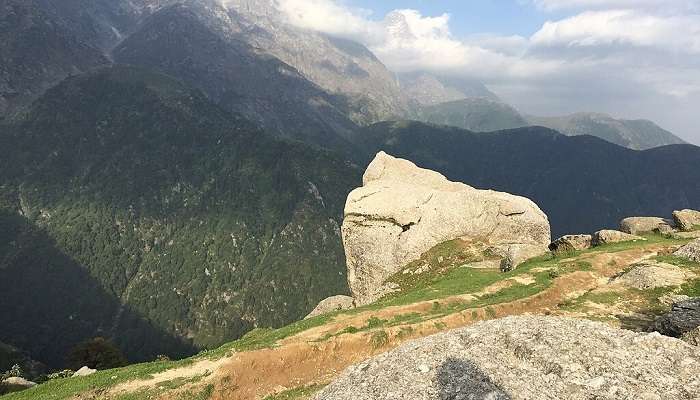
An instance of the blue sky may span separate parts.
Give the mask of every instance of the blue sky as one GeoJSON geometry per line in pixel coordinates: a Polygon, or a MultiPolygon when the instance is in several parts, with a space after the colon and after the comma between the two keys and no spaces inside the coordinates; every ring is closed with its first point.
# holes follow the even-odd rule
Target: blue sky
{"type": "Polygon", "coordinates": [[[540,29],[547,20],[559,19],[565,16],[560,12],[546,12],[538,9],[531,4],[514,0],[383,0],[379,1],[365,0],[348,0],[344,2],[349,6],[373,10],[373,19],[381,19],[392,10],[405,8],[420,10],[424,16],[438,16],[444,13],[450,14],[451,28],[454,35],[459,37],[474,34],[491,33],[496,34],[530,36],[540,29]]]}

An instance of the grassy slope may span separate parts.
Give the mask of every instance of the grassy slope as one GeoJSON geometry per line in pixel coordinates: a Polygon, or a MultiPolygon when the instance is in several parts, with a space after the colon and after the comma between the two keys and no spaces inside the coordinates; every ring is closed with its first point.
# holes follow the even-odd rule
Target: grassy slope
{"type": "MultiPolygon", "coordinates": [[[[586,262],[572,260],[580,257],[605,253],[613,253],[638,248],[659,245],[671,247],[687,243],[687,239],[674,239],[652,234],[643,242],[632,242],[607,245],[558,257],[549,255],[532,259],[518,269],[505,274],[492,270],[477,270],[464,266],[455,243],[451,242],[438,246],[424,255],[419,262],[427,262],[432,268],[399,294],[388,296],[376,303],[353,310],[333,313],[297,322],[279,329],[259,329],[251,332],[241,339],[218,348],[181,361],[156,362],[134,365],[119,369],[99,372],[91,377],[62,379],[49,382],[27,391],[6,396],[2,400],[16,400],[35,399],[40,400],[67,399],[79,393],[108,388],[130,380],[145,379],[159,372],[188,365],[202,359],[217,359],[240,352],[273,347],[281,340],[313,328],[325,325],[341,317],[426,301],[435,301],[429,311],[393,315],[392,319],[369,318],[363,326],[347,326],[317,340],[323,341],[339,335],[371,331],[371,342],[380,345],[386,338],[385,328],[401,326],[400,334],[412,332],[413,325],[465,310],[508,302],[531,296],[548,288],[557,277],[571,272],[590,269],[586,262]],[[535,277],[532,284],[513,284],[493,293],[483,295],[469,301],[444,303],[438,301],[455,295],[474,294],[495,283],[519,276],[535,277]]],[[[610,304],[620,302],[632,295],[642,295],[648,303],[654,304],[659,297],[675,288],[661,288],[640,293],[602,292],[588,292],[574,301],[560,304],[561,311],[581,310],[591,303],[610,304]]],[[[149,391],[132,393],[124,396],[119,400],[146,399],[160,391],[167,391],[192,382],[180,380],[167,383],[149,391]]],[[[269,399],[290,399],[303,398],[319,388],[314,386],[308,387],[303,386],[269,397],[269,399]]],[[[659,260],[677,265],[700,273],[700,264],[690,262],[671,256],[658,256],[659,260]]],[[[700,295],[700,280],[693,280],[675,291],[682,294],[700,295]]],[[[184,391],[183,399],[206,398],[207,385],[199,391],[184,391]]]]}

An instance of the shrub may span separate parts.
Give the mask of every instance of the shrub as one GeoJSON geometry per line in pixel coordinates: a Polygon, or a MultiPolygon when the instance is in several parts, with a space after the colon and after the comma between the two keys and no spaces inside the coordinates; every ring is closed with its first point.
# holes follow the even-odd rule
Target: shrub
{"type": "Polygon", "coordinates": [[[100,370],[115,368],[124,366],[128,363],[121,351],[110,341],[102,337],[98,337],[79,344],[70,351],[67,358],[69,369],[77,370],[84,366],[95,369],[100,370]]]}

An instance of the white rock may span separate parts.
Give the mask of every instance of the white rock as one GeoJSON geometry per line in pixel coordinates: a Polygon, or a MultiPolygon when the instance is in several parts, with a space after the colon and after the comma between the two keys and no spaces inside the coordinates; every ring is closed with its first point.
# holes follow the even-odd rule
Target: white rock
{"type": "Polygon", "coordinates": [[[621,231],[629,234],[636,235],[653,232],[668,233],[673,232],[676,224],[671,220],[658,217],[630,217],[622,220],[620,224],[621,231]]]}
{"type": "Polygon", "coordinates": [[[682,247],[674,253],[675,256],[687,259],[696,262],[700,262],[700,239],[698,239],[682,247]]]}
{"type": "Polygon", "coordinates": [[[673,286],[679,286],[693,275],[676,266],[670,264],[647,261],[640,263],[634,266],[626,273],[615,279],[615,282],[628,287],[642,290],[673,286]]]}
{"type": "Polygon", "coordinates": [[[73,377],[82,377],[91,375],[97,372],[97,370],[96,369],[92,369],[86,366],[84,366],[81,368],[73,374],[73,377]]]}
{"type": "Polygon", "coordinates": [[[602,231],[595,232],[592,239],[592,246],[598,246],[606,244],[625,242],[634,241],[647,240],[639,236],[634,235],[619,231],[613,230],[600,230],[602,231]]]}
{"type": "Polygon", "coordinates": [[[377,155],[364,174],[363,187],[354,190],[347,199],[342,232],[348,268],[348,281],[357,305],[370,304],[388,291],[383,285],[386,279],[436,245],[457,238],[464,238],[485,243],[496,253],[505,259],[505,269],[509,269],[528,258],[545,253],[550,242],[550,229],[547,217],[533,202],[525,198],[499,192],[475,189],[462,183],[451,182],[439,173],[421,168],[406,160],[398,159],[381,152],[377,155]]]}
{"type": "Polygon", "coordinates": [[[320,302],[319,303],[310,314],[305,317],[305,319],[311,318],[315,316],[326,314],[331,312],[351,309],[355,307],[355,302],[353,298],[349,296],[337,295],[325,299],[320,302]]]}

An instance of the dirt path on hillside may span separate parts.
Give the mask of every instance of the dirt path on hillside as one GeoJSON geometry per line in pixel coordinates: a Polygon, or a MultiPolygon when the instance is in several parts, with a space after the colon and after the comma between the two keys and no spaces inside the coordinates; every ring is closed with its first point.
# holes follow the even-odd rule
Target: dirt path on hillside
{"type": "MultiPolygon", "coordinates": [[[[389,319],[396,315],[429,311],[435,301],[429,301],[348,315],[342,315],[326,325],[305,331],[281,341],[278,347],[235,354],[231,357],[208,364],[198,363],[186,368],[167,371],[147,381],[133,382],[119,387],[121,393],[147,387],[167,380],[204,373],[202,368],[216,371],[205,380],[215,385],[212,400],[246,400],[261,399],[268,395],[303,386],[327,383],[349,365],[355,364],[395,347],[408,340],[432,334],[443,330],[467,326],[477,321],[527,313],[547,314],[566,300],[607,284],[609,278],[619,273],[631,264],[653,256],[666,247],[659,245],[611,253],[590,253],[571,260],[589,262],[592,267],[592,271],[578,271],[557,278],[549,288],[531,297],[483,308],[469,309],[440,318],[411,325],[410,331],[401,326],[377,329],[386,332],[386,338],[378,343],[371,338],[378,330],[331,337],[323,341],[316,341],[328,333],[334,333],[350,325],[362,327],[370,317],[389,319]]],[[[441,303],[475,298],[475,294],[440,299],[441,303]]],[[[481,291],[491,293],[509,285],[499,282],[481,291]]],[[[166,394],[162,399],[171,399],[166,394]]]]}

